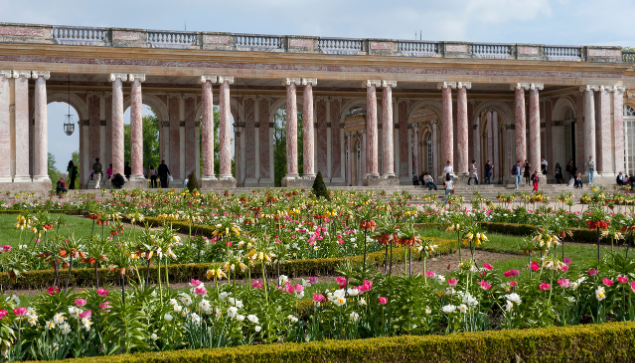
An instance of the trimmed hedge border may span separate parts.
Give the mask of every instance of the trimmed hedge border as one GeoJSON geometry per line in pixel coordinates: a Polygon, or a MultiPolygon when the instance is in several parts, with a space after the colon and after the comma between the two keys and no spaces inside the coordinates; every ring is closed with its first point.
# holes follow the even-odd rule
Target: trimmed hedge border
{"type": "MultiPolygon", "coordinates": [[[[51,209],[47,210],[43,210],[45,211],[52,214],[56,214],[77,215],[82,215],[84,214],[84,210],[80,209],[51,209]]],[[[42,211],[40,210],[0,210],[0,214],[13,214],[32,213],[42,211]]]]}
{"type": "Polygon", "coordinates": [[[128,354],[100,357],[93,357],[67,360],[68,363],[84,363],[98,361],[106,363],[192,363],[196,362],[223,363],[249,362],[254,363],[274,363],[286,361],[301,362],[438,362],[544,362],[632,362],[635,355],[635,322],[591,325],[466,333],[444,335],[406,336],[352,340],[345,341],[331,340],[322,342],[257,345],[224,348],[128,354]]]}

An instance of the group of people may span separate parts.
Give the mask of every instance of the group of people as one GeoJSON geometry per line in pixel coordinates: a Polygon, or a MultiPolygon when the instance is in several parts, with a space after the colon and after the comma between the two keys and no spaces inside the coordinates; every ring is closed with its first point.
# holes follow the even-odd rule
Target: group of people
{"type": "MultiPolygon", "coordinates": [[[[413,185],[417,186],[420,185],[427,186],[431,190],[437,190],[437,187],[432,176],[427,172],[425,172],[420,175],[413,174],[412,179],[413,185]]],[[[474,179],[476,185],[479,185],[478,172],[476,164],[476,160],[472,160],[469,171],[468,185],[472,185],[471,184],[472,179],[474,179]]],[[[484,182],[486,184],[491,184],[491,178],[493,174],[494,165],[488,159],[485,168],[485,172],[486,178],[484,182]]],[[[453,171],[453,168],[450,161],[446,161],[448,162],[444,168],[444,174],[452,175],[453,171]]]]}
{"type": "Polygon", "coordinates": [[[628,174],[624,174],[620,171],[618,175],[616,178],[616,184],[620,186],[630,186],[630,190],[633,191],[635,188],[635,174],[631,174],[630,177],[628,174]]]}
{"type": "MultiPolygon", "coordinates": [[[[156,170],[152,164],[147,171],[144,167],[143,172],[145,178],[150,180],[150,188],[157,188],[158,181],[160,182],[161,188],[167,188],[171,174],[163,159],[156,170]]],[[[128,162],[124,167],[124,172],[125,178],[119,173],[113,175],[113,168],[111,163],[106,171],[107,180],[110,180],[115,189],[121,189],[127,180],[129,180],[131,175],[131,168],[128,162]]],[[[103,168],[98,157],[94,162],[90,176],[91,180],[96,180],[95,189],[100,189],[101,179],[103,172],[103,168]]]]}

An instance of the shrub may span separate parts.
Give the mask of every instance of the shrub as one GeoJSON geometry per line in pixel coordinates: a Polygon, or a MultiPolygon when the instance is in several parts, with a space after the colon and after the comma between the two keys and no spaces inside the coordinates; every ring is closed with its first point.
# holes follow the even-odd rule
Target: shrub
{"type": "Polygon", "coordinates": [[[189,177],[188,184],[187,182],[187,187],[190,193],[194,192],[194,191],[199,189],[198,180],[197,180],[195,172],[192,172],[189,177]]]}
{"type": "Polygon", "coordinates": [[[312,187],[312,191],[314,195],[318,198],[324,198],[329,201],[331,200],[327,189],[322,176],[321,171],[318,171],[318,173],[315,179],[312,187]]]}

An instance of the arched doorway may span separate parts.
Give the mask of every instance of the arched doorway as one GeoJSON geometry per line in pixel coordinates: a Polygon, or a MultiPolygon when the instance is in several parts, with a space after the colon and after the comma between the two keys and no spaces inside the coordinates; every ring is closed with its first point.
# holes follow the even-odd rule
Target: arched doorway
{"type": "Polygon", "coordinates": [[[410,172],[410,176],[416,173],[419,175],[426,172],[435,178],[442,168],[438,163],[438,157],[441,145],[440,138],[440,133],[437,129],[439,117],[438,113],[433,109],[426,107],[420,107],[411,113],[410,122],[412,125],[412,137],[410,141],[412,145],[410,156],[412,167],[410,172]],[[417,133],[416,138],[413,136],[417,133]]]}
{"type": "Polygon", "coordinates": [[[493,166],[491,180],[492,183],[502,183],[504,178],[502,171],[507,169],[505,163],[504,142],[505,122],[498,111],[491,109],[482,109],[475,120],[474,137],[474,156],[473,158],[476,162],[479,177],[483,180],[486,178],[485,173],[485,166],[488,162],[493,166]]]}
{"type": "Polygon", "coordinates": [[[635,107],[628,105],[624,105],[623,115],[624,121],[625,147],[626,173],[630,175],[635,172],[635,107]]]}
{"type": "MultiPolygon", "coordinates": [[[[80,161],[80,129],[81,121],[79,113],[74,106],[66,101],[60,101],[59,98],[53,97],[54,101],[50,101],[47,106],[48,168],[48,175],[51,180],[53,189],[55,189],[57,183],[60,178],[64,178],[67,189],[80,189],[80,176],[82,171],[82,167],[80,161]],[[77,173],[71,185],[70,175],[70,161],[72,161],[77,168],[77,173]],[[74,126],[71,135],[67,134],[63,124],[69,122],[74,126]]],[[[34,164],[33,153],[31,150],[31,168],[34,164]]],[[[30,133],[32,141],[35,134],[30,133]]],[[[30,142],[32,148],[34,143],[30,142]]]]}

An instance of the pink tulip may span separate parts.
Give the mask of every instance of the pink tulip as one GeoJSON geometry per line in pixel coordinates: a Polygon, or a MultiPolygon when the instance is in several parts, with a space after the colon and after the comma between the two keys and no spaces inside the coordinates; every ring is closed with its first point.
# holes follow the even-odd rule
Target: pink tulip
{"type": "Polygon", "coordinates": [[[92,314],[91,310],[86,310],[88,311],[85,311],[79,314],[79,316],[81,319],[85,318],[89,318],[93,315],[92,314]]]}
{"type": "Polygon", "coordinates": [[[611,280],[607,278],[604,278],[602,281],[602,282],[605,286],[610,287],[614,284],[614,281],[611,280]]]}
{"type": "Polygon", "coordinates": [[[588,275],[591,276],[596,276],[598,272],[598,270],[594,269],[592,269],[588,271],[588,275]]]}
{"type": "Polygon", "coordinates": [[[381,305],[386,305],[388,301],[386,297],[379,297],[378,300],[381,305]]]}
{"type": "Polygon", "coordinates": [[[518,284],[518,282],[516,281],[510,281],[510,286],[512,287],[516,287],[518,284]]]}
{"type": "Polygon", "coordinates": [[[479,283],[480,286],[485,290],[489,290],[491,288],[491,284],[490,284],[483,280],[482,279],[479,283]]]}
{"type": "Polygon", "coordinates": [[[10,252],[12,247],[9,245],[4,245],[3,248],[4,252],[10,252]]]}
{"type": "Polygon", "coordinates": [[[199,287],[200,283],[201,285],[201,280],[191,279],[190,284],[191,287],[199,287]]]}
{"type": "Polygon", "coordinates": [[[262,289],[264,288],[262,282],[258,280],[256,280],[252,282],[252,288],[262,289]]]}
{"type": "Polygon", "coordinates": [[[336,280],[337,284],[339,285],[340,289],[347,287],[347,283],[345,278],[341,277],[337,277],[336,280]]]}
{"type": "Polygon", "coordinates": [[[434,272],[430,271],[426,271],[425,274],[427,278],[433,278],[437,275],[434,272]]]}
{"type": "Polygon", "coordinates": [[[620,276],[618,277],[617,278],[617,279],[620,284],[624,284],[628,283],[629,279],[628,277],[624,277],[620,276]]]}
{"type": "Polygon", "coordinates": [[[20,307],[15,309],[14,308],[14,313],[17,317],[21,317],[26,315],[28,311],[28,309],[24,307],[20,307]]]}
{"type": "Polygon", "coordinates": [[[108,296],[109,292],[107,289],[99,288],[101,289],[97,289],[96,294],[101,297],[105,297],[108,296]]]}
{"type": "Polygon", "coordinates": [[[77,307],[82,307],[86,305],[87,301],[86,299],[75,299],[75,303],[77,307]]]}
{"type": "Polygon", "coordinates": [[[323,301],[324,301],[325,298],[324,295],[320,294],[313,294],[313,301],[319,303],[323,301]]]}
{"type": "Polygon", "coordinates": [[[207,294],[207,290],[203,287],[200,287],[195,289],[194,294],[198,295],[199,296],[205,296],[207,294]]]}
{"type": "Polygon", "coordinates": [[[364,280],[362,285],[366,287],[366,291],[370,291],[371,287],[372,289],[373,281],[368,280],[364,280]]]}
{"type": "Polygon", "coordinates": [[[3,309],[0,309],[0,320],[4,318],[8,313],[8,311],[3,309]]]}
{"type": "Polygon", "coordinates": [[[565,272],[569,270],[569,266],[565,265],[563,266],[561,266],[560,269],[562,272],[565,272]]]}
{"type": "Polygon", "coordinates": [[[456,279],[451,278],[447,280],[448,284],[453,287],[457,285],[458,284],[458,280],[456,279]]]}
{"type": "Polygon", "coordinates": [[[504,271],[504,276],[508,278],[516,276],[518,276],[520,271],[518,270],[513,269],[505,272],[504,271]]]}
{"type": "Polygon", "coordinates": [[[52,287],[47,288],[47,294],[52,295],[54,295],[59,292],[59,287],[54,286],[52,287]]]}
{"type": "Polygon", "coordinates": [[[567,279],[561,279],[557,281],[557,282],[560,287],[564,289],[564,288],[568,288],[570,285],[570,281],[567,279]]]}
{"type": "Polygon", "coordinates": [[[484,268],[489,271],[493,270],[494,267],[491,264],[485,263],[483,264],[483,268],[484,268]]]}
{"type": "Polygon", "coordinates": [[[532,261],[530,267],[534,272],[538,271],[540,268],[540,264],[538,262],[534,261],[532,261]]]}
{"type": "Polygon", "coordinates": [[[304,287],[300,284],[295,284],[293,287],[293,289],[297,292],[302,292],[304,291],[304,287]]]}
{"type": "Polygon", "coordinates": [[[542,283],[539,285],[539,289],[543,291],[551,290],[550,289],[550,284],[548,283],[542,283]]]}
{"type": "Polygon", "coordinates": [[[572,259],[568,258],[564,258],[563,261],[565,264],[570,265],[572,263],[572,259]]]}
{"type": "Polygon", "coordinates": [[[312,285],[310,286],[315,286],[318,282],[318,278],[316,277],[311,277],[310,279],[309,277],[309,283],[312,285]]]}
{"type": "Polygon", "coordinates": [[[111,308],[111,306],[109,302],[107,301],[104,303],[100,304],[100,308],[104,310],[107,309],[111,308]]]}
{"type": "Polygon", "coordinates": [[[634,293],[635,291],[635,282],[632,282],[631,284],[631,288],[633,291],[634,293]]]}

